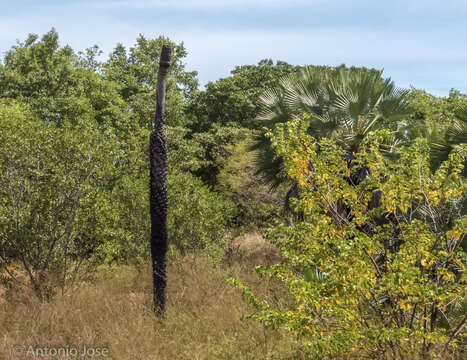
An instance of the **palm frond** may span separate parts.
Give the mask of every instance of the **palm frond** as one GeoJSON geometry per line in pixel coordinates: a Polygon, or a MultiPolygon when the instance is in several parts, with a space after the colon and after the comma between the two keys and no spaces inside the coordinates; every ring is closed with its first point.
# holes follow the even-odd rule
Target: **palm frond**
{"type": "MultiPolygon", "coordinates": [[[[286,122],[305,113],[309,115],[307,119],[309,123],[308,132],[317,140],[325,137],[334,138],[351,152],[356,150],[367,133],[379,128],[388,128],[394,131],[398,131],[398,125],[407,114],[406,90],[398,89],[390,79],[382,79],[382,71],[363,69],[349,68],[341,67],[325,71],[312,67],[306,67],[299,72],[282,79],[275,89],[270,90],[261,97],[262,109],[259,119],[264,120],[267,127],[271,129],[278,123],[286,122]]],[[[269,173],[268,178],[274,179],[273,172],[282,172],[281,163],[268,148],[269,143],[263,139],[258,141],[256,147],[259,151],[257,159],[258,170],[269,173]]]]}

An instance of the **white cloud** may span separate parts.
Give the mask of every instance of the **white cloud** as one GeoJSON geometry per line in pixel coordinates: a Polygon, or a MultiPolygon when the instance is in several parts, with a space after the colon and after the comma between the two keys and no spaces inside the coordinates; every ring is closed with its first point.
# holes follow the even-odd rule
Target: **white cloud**
{"type": "MultiPolygon", "coordinates": [[[[351,65],[384,68],[386,76],[392,76],[399,86],[413,85],[440,93],[441,89],[445,94],[452,87],[467,91],[467,72],[460,64],[467,62],[467,52],[461,49],[457,39],[441,28],[429,33],[426,28],[415,29],[378,27],[369,27],[364,24],[356,26],[324,25],[317,27],[312,23],[301,29],[254,29],[246,27],[241,30],[211,29],[208,24],[181,24],[177,21],[161,23],[157,21],[151,22],[138,22],[136,17],[126,18],[124,9],[116,16],[114,12],[96,9],[90,12],[88,8],[69,8],[63,3],[52,11],[27,12],[16,16],[0,16],[0,51],[4,52],[14,45],[15,39],[24,40],[29,32],[42,34],[54,26],[60,34],[61,44],[69,44],[76,50],[81,50],[94,44],[100,45],[106,56],[119,41],[128,46],[132,46],[140,32],[150,39],[164,34],[176,42],[184,41],[188,52],[187,69],[198,71],[201,84],[226,76],[237,65],[257,63],[260,59],[267,58],[286,61],[293,64],[337,65],[344,63],[351,65]]],[[[211,0],[194,0],[191,5],[214,6],[211,0]]],[[[224,5],[247,1],[241,0],[218,0],[224,5]]],[[[116,8],[114,1],[98,0],[94,3],[111,4],[116,8]]],[[[163,1],[135,1],[142,4],[159,3],[163,1]]],[[[280,5],[278,1],[264,0],[259,4],[274,3],[280,5]]],[[[181,1],[180,6],[189,1],[181,1]]]]}
{"type": "Polygon", "coordinates": [[[95,0],[88,3],[96,7],[113,8],[121,7],[136,8],[154,8],[177,9],[217,9],[254,7],[259,8],[263,7],[274,8],[293,7],[313,5],[319,5],[329,3],[325,0],[133,0],[135,1],[127,0],[95,0]]]}
{"type": "Polygon", "coordinates": [[[399,8],[404,11],[418,12],[422,12],[431,8],[441,12],[448,10],[455,10],[466,9],[466,5],[465,0],[446,0],[442,2],[439,0],[393,0],[390,2],[376,2],[373,0],[85,0],[80,2],[79,7],[84,4],[97,8],[104,8],[115,9],[119,8],[144,9],[182,9],[191,10],[198,9],[202,10],[211,9],[274,8],[325,8],[329,10],[335,9],[337,10],[357,8],[362,8],[380,10],[399,8]]]}

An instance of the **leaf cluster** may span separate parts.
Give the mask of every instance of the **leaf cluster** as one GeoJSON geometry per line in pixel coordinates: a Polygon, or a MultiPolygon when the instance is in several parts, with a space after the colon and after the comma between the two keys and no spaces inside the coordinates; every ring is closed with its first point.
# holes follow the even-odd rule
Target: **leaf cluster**
{"type": "Polygon", "coordinates": [[[351,160],[346,157],[347,150],[333,140],[325,138],[318,142],[307,134],[307,121],[295,120],[277,128],[271,135],[272,144],[284,161],[288,175],[299,183],[301,192],[294,205],[303,212],[305,221],[292,225],[277,225],[268,236],[280,248],[284,262],[259,270],[261,274],[281,281],[294,301],[286,309],[272,307],[266,299],[260,299],[237,281],[257,311],[249,316],[269,326],[283,326],[301,338],[306,349],[317,357],[352,354],[358,357],[377,357],[390,354],[397,359],[416,354],[426,357],[445,354],[462,342],[465,324],[466,268],[467,255],[463,244],[467,228],[467,217],[461,213],[467,191],[467,183],[461,174],[467,153],[465,145],[456,148],[434,174],[430,171],[428,142],[424,139],[418,139],[410,145],[396,149],[396,161],[388,159],[380,147],[391,136],[387,130],[369,133],[351,160]],[[356,182],[351,174],[364,169],[366,176],[356,182]]]}

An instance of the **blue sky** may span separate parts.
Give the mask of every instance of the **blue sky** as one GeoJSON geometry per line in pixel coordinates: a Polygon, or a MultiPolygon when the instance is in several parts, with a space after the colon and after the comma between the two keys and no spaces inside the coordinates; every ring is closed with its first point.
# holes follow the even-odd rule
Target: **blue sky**
{"type": "Polygon", "coordinates": [[[59,32],[62,44],[68,44],[78,51],[97,43],[107,55],[118,42],[130,47],[140,33],[149,38],[165,35],[176,42],[184,42],[188,55],[185,61],[187,69],[198,71],[201,85],[227,75],[236,65],[253,64],[264,58],[286,61],[293,64],[336,65],[343,64],[384,69],[384,75],[392,78],[398,86],[422,88],[437,95],[447,95],[452,87],[467,93],[467,0],[394,0],[388,1],[366,0],[256,0],[47,0],[0,0],[0,50],[3,54],[18,40],[24,40],[29,33],[43,34],[53,27],[59,32]]]}

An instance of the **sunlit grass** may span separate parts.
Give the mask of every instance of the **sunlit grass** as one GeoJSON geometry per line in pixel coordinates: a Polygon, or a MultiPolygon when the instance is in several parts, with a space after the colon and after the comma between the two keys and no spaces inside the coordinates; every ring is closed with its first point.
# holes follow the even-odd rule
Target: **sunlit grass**
{"type": "Polygon", "coordinates": [[[254,322],[241,320],[241,316],[251,311],[238,292],[225,283],[224,279],[230,276],[241,277],[262,292],[267,291],[268,284],[251,273],[251,267],[237,265],[226,267],[212,265],[198,254],[191,254],[171,263],[168,270],[168,307],[165,319],[156,319],[151,311],[152,301],[150,267],[139,269],[129,266],[122,266],[100,269],[96,280],[64,295],[59,295],[49,303],[41,303],[31,294],[16,294],[0,303],[0,359],[13,359],[24,358],[13,356],[12,351],[15,345],[22,345],[25,353],[30,346],[39,347],[103,347],[109,349],[111,359],[278,359],[297,358],[294,352],[294,340],[284,333],[267,331],[254,322]]]}

